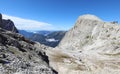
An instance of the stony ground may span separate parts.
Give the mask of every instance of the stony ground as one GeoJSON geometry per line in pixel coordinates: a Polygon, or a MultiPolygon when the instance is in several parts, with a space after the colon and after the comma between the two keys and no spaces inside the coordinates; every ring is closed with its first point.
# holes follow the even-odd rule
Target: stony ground
{"type": "Polygon", "coordinates": [[[76,22],[74,27],[70,30],[67,33],[59,45],[59,46],[51,50],[47,51],[48,56],[49,54],[50,61],[50,65],[55,69],[61,74],[99,74],[119,74],[120,72],[120,28],[119,24],[118,24],[114,22],[104,22],[95,16],[93,15],[82,15],[84,16],[80,16],[76,22]]]}
{"type": "Polygon", "coordinates": [[[33,42],[25,38],[21,35],[17,33],[12,33],[14,32],[4,30],[0,28],[0,74],[56,74],[58,73],[49,66],[49,61],[48,57],[45,52],[46,48],[48,49],[47,47],[38,43],[33,42]]]}

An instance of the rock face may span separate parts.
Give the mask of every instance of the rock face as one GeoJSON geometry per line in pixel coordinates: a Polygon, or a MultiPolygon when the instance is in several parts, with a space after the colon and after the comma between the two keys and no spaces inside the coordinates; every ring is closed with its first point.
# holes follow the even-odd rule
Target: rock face
{"type": "Polygon", "coordinates": [[[18,31],[13,22],[12,21],[8,19],[9,20],[2,19],[2,14],[0,14],[0,27],[3,29],[14,32],[18,33],[18,31]]]}
{"type": "Polygon", "coordinates": [[[66,49],[68,48],[69,50],[73,50],[78,49],[84,46],[84,45],[88,45],[91,41],[92,43],[92,36],[93,38],[95,34],[96,35],[99,36],[97,34],[99,33],[97,33],[100,28],[100,26],[103,26],[101,25],[105,23],[103,22],[97,17],[93,15],[82,15],[84,16],[80,16],[76,22],[74,27],[66,34],[64,38],[59,45],[62,49],[62,47],[66,49]]]}
{"type": "Polygon", "coordinates": [[[2,15],[0,13],[0,25],[2,25],[2,15]]]}
{"type": "Polygon", "coordinates": [[[58,47],[54,48],[53,50],[47,51],[47,55],[49,55],[50,60],[50,64],[53,68],[57,70],[59,74],[97,74],[119,74],[120,72],[120,25],[116,23],[114,23],[104,22],[97,17],[93,15],[88,15],[90,14],[86,15],[80,16],[76,22],[74,27],[67,32],[65,36],[60,43],[58,47]]]}
{"type": "Polygon", "coordinates": [[[29,40],[25,38],[21,35],[17,33],[14,33],[10,31],[6,31],[6,30],[0,28],[0,74],[56,74],[58,73],[49,66],[49,61],[48,57],[45,52],[46,49],[48,49],[48,47],[41,45],[41,44],[30,41],[29,40]]]}

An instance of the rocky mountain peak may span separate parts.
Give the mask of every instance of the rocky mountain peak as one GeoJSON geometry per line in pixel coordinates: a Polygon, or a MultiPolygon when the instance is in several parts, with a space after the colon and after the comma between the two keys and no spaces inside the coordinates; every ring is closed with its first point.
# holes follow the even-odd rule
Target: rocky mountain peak
{"type": "Polygon", "coordinates": [[[61,74],[99,74],[119,74],[120,72],[120,34],[120,25],[117,23],[100,21],[99,18],[98,18],[93,15],[82,15],[84,16],[80,16],[76,22],[74,27],[67,32],[64,37],[60,43],[58,47],[56,47],[54,51],[48,52],[50,59],[51,65],[61,74]],[[57,63],[57,67],[56,65],[57,63]]]}
{"type": "Polygon", "coordinates": [[[83,15],[78,18],[73,28],[69,30],[65,36],[60,43],[59,46],[59,47],[63,48],[61,47],[65,48],[69,48],[69,51],[71,49],[75,50],[73,49],[79,49],[76,47],[81,47],[82,46],[88,42],[89,44],[89,40],[85,39],[87,38],[91,38],[93,33],[93,31],[94,33],[96,29],[104,24],[104,22],[102,22],[99,18],[94,15],[86,14],[88,15],[83,15]]]}
{"type": "Polygon", "coordinates": [[[91,20],[102,21],[101,19],[94,15],[90,14],[84,14],[86,15],[79,16],[78,20],[83,19],[87,19],[91,20]]]}
{"type": "Polygon", "coordinates": [[[14,32],[18,33],[18,31],[14,24],[14,22],[9,19],[7,21],[6,19],[2,19],[2,14],[0,12],[0,27],[3,29],[14,32]]]}

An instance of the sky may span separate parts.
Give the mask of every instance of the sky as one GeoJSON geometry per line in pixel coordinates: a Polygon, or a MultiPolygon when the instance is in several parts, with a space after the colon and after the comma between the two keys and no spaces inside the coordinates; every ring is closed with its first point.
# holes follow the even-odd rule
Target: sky
{"type": "Polygon", "coordinates": [[[77,19],[80,15],[88,14],[92,14],[97,16],[103,20],[106,21],[116,21],[120,22],[120,0],[0,0],[0,13],[2,13],[4,18],[8,18],[13,20],[15,24],[18,29],[29,30],[35,31],[40,30],[69,30],[73,26],[77,19]]]}

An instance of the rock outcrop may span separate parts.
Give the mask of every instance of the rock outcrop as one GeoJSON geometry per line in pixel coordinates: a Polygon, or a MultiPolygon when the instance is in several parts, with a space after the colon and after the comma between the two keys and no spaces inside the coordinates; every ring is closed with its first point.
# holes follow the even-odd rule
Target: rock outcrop
{"type": "Polygon", "coordinates": [[[0,14],[0,25],[2,25],[2,14],[0,14]]]}
{"type": "MultiPolygon", "coordinates": [[[[49,60],[48,56],[47,56],[45,51],[50,48],[51,50],[51,48],[40,44],[36,42],[33,42],[25,38],[24,36],[17,33],[16,34],[17,30],[16,28],[15,30],[15,27],[12,21],[8,20],[9,21],[3,20],[2,19],[2,23],[0,23],[0,52],[0,74],[58,74],[53,68],[49,66],[49,60]],[[14,26],[14,30],[10,30],[13,29],[14,26]],[[8,31],[9,30],[11,31],[8,31]]],[[[1,14],[0,17],[1,19],[1,14]]]]}
{"type": "Polygon", "coordinates": [[[76,22],[74,27],[67,32],[65,36],[60,43],[58,47],[57,47],[52,50],[47,51],[47,55],[49,55],[50,60],[50,64],[53,68],[57,70],[59,74],[97,74],[119,74],[120,72],[120,25],[116,23],[107,22],[103,22],[102,20],[97,17],[93,15],[82,15],[84,16],[80,16],[76,22]]]}
{"type": "Polygon", "coordinates": [[[0,74],[42,74],[40,73],[45,74],[56,74],[58,73],[49,66],[49,61],[48,57],[45,52],[45,51],[47,47],[43,46],[41,46],[41,44],[30,41],[29,40],[25,38],[21,35],[17,33],[14,33],[10,31],[6,31],[6,30],[0,28],[0,74]]]}
{"type": "Polygon", "coordinates": [[[99,33],[97,33],[100,28],[101,31],[100,27],[105,23],[103,22],[97,17],[93,15],[82,15],[84,16],[80,16],[76,22],[74,27],[66,34],[64,38],[59,45],[62,49],[63,48],[67,49],[68,47],[69,50],[73,50],[78,49],[84,46],[84,45],[88,45],[92,40],[92,36],[93,38],[95,34],[96,35],[99,36],[97,34],[99,33]]]}
{"type": "Polygon", "coordinates": [[[0,14],[0,27],[3,29],[14,32],[18,33],[18,31],[13,22],[9,19],[8,20],[2,19],[2,14],[0,14]]]}

